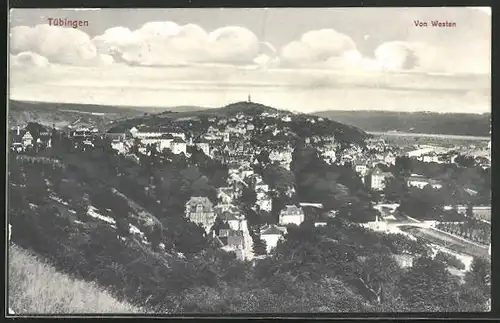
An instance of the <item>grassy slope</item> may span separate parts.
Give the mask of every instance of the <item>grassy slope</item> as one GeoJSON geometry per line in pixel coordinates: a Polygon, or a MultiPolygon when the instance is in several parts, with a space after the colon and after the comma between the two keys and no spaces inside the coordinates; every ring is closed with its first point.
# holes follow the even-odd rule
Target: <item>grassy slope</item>
{"type": "Polygon", "coordinates": [[[12,244],[9,250],[9,307],[17,314],[40,314],[99,313],[140,313],[141,310],[127,303],[116,300],[106,291],[92,283],[77,280],[65,274],[58,273],[55,269],[27,251],[12,244]]]}

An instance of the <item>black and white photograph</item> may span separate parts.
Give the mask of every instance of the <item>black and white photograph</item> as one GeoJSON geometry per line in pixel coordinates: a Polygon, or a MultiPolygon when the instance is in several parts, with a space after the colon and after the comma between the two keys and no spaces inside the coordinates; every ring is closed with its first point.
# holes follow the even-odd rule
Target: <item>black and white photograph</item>
{"type": "Polygon", "coordinates": [[[7,115],[6,316],[103,314],[173,315],[292,314],[491,312],[491,7],[231,8],[13,9],[9,10],[7,115]]]}

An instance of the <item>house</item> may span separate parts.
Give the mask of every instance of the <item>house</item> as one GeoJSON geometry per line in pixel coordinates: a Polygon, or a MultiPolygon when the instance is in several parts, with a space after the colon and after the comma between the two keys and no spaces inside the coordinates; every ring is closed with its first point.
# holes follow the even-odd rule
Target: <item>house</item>
{"type": "Polygon", "coordinates": [[[261,210],[268,212],[271,212],[272,208],[272,199],[269,197],[267,196],[260,199],[257,199],[256,204],[260,209],[261,210]]]}
{"type": "Polygon", "coordinates": [[[388,153],[384,158],[384,162],[389,165],[395,165],[396,160],[396,156],[392,153],[388,153]]]}
{"type": "Polygon", "coordinates": [[[204,152],[205,155],[210,156],[210,146],[208,140],[200,139],[195,144],[195,146],[199,149],[204,152]]]}
{"type": "Polygon", "coordinates": [[[280,211],[279,220],[279,224],[282,225],[294,224],[298,226],[303,222],[304,222],[304,218],[305,216],[303,211],[301,207],[298,207],[294,205],[286,205],[284,209],[280,211]]]}
{"type": "Polygon", "coordinates": [[[128,135],[126,132],[114,132],[111,130],[104,134],[105,137],[110,139],[111,140],[123,141],[126,140],[127,137],[130,136],[130,132],[128,135]]]}
{"type": "Polygon", "coordinates": [[[236,211],[235,208],[232,208],[227,211],[223,212],[220,217],[223,222],[228,224],[230,229],[235,230],[243,230],[246,226],[246,221],[239,211],[236,211]]]}
{"type": "Polygon", "coordinates": [[[275,248],[280,240],[283,239],[284,233],[285,235],[287,231],[285,227],[283,227],[275,225],[267,225],[263,227],[262,227],[260,231],[260,237],[266,244],[266,249],[267,253],[271,252],[271,250],[275,248]]]}
{"type": "Polygon", "coordinates": [[[256,181],[255,188],[255,190],[258,191],[268,192],[269,190],[269,185],[265,184],[260,178],[256,181]]]}
{"type": "Polygon", "coordinates": [[[385,180],[388,178],[393,177],[392,173],[388,172],[383,172],[377,165],[373,171],[372,171],[370,176],[371,184],[371,189],[378,191],[384,190],[385,186],[385,180]]]}
{"type": "Polygon", "coordinates": [[[439,160],[439,156],[434,152],[429,152],[431,153],[426,154],[421,157],[422,161],[426,163],[436,162],[436,164],[439,160]]]}
{"type": "Polygon", "coordinates": [[[72,131],[70,131],[70,137],[76,140],[80,139],[85,140],[90,138],[94,136],[95,134],[91,129],[84,127],[80,127],[72,131]]]}
{"type": "Polygon", "coordinates": [[[368,172],[368,168],[366,162],[364,161],[355,161],[353,164],[355,171],[362,177],[366,176],[368,172]]]}
{"type": "Polygon", "coordinates": [[[254,174],[254,170],[250,167],[248,166],[244,167],[241,167],[239,170],[239,172],[242,178],[244,179],[253,175],[254,174]]]}
{"type": "Polygon", "coordinates": [[[441,182],[431,179],[429,179],[421,175],[416,174],[412,174],[408,179],[407,181],[407,185],[411,187],[417,187],[421,189],[422,189],[428,185],[430,185],[434,188],[439,190],[442,186],[441,182]]]}
{"type": "Polygon", "coordinates": [[[206,197],[192,197],[186,202],[185,209],[185,214],[188,219],[193,222],[202,225],[205,229],[208,232],[214,224],[216,216],[214,211],[212,202],[206,197]]]}
{"type": "Polygon", "coordinates": [[[176,137],[171,141],[170,146],[171,151],[175,154],[182,154],[180,153],[186,154],[186,149],[187,145],[185,141],[182,138],[176,137]]]}
{"type": "Polygon", "coordinates": [[[230,187],[221,187],[217,189],[217,198],[224,204],[231,204],[233,201],[235,197],[234,194],[234,189],[230,187]]]}
{"type": "Polygon", "coordinates": [[[32,146],[33,142],[33,137],[29,131],[26,131],[24,135],[21,138],[21,142],[24,147],[27,147],[32,146]]]}

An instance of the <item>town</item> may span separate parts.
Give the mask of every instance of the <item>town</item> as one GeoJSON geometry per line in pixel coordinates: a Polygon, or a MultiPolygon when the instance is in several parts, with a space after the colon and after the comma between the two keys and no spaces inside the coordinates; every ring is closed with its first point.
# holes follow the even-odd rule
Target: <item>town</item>
{"type": "MultiPolygon", "coordinates": [[[[276,183],[272,178],[293,172],[293,155],[298,141],[302,147],[313,149],[324,163],[354,171],[364,189],[370,194],[370,215],[361,221],[363,226],[376,231],[409,234],[416,223],[408,223],[408,218],[419,223],[422,230],[431,228],[444,235],[463,236],[468,244],[478,245],[480,250],[487,250],[490,245],[490,212],[489,197],[474,198],[486,194],[469,180],[464,182],[445,178],[439,172],[437,166],[478,167],[489,171],[491,161],[490,152],[491,142],[457,145],[416,145],[405,146],[391,143],[376,137],[368,137],[361,143],[344,143],[333,133],[297,134],[297,123],[304,129],[324,129],[328,121],[320,117],[297,115],[282,110],[258,109],[262,105],[254,104],[249,96],[247,102],[236,103],[243,108],[231,115],[212,115],[161,122],[153,125],[149,122],[136,122],[129,127],[127,122],[113,126],[105,133],[89,126],[70,125],[63,129],[32,123],[14,126],[10,133],[12,152],[21,157],[46,158],[46,152],[57,147],[73,152],[90,152],[100,148],[106,140],[115,153],[136,164],[143,164],[147,158],[172,161],[181,158],[188,160],[211,160],[228,169],[227,176],[216,190],[216,196],[204,195],[190,196],[184,205],[184,217],[205,229],[205,234],[215,239],[223,250],[234,253],[242,260],[261,259],[270,253],[285,236],[290,225],[299,226],[308,219],[317,227],[326,226],[328,218],[333,218],[344,210],[342,204],[327,205],[331,201],[301,199],[293,182],[276,183]],[[452,189],[454,196],[458,190],[467,196],[461,199],[448,199],[436,203],[441,209],[432,211],[436,217],[427,219],[420,208],[408,209],[411,201],[395,196],[401,188],[401,180],[404,187],[416,194],[433,194],[452,189]],[[455,223],[458,227],[471,220],[475,218],[471,234],[461,229],[454,229],[446,223],[455,223]],[[400,173],[395,170],[405,165],[409,168],[400,173]],[[250,214],[259,216],[259,221],[252,220],[250,214]],[[414,169],[420,169],[422,173],[415,173],[414,169]],[[406,216],[402,221],[398,214],[406,216]]],[[[154,184],[144,188],[154,197],[154,184]]]]}

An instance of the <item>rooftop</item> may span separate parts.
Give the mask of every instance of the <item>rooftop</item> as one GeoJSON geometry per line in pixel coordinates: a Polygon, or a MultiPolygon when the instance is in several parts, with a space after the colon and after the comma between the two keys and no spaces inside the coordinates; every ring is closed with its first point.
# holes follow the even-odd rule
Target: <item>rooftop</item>
{"type": "Polygon", "coordinates": [[[281,235],[285,233],[286,232],[286,228],[277,226],[273,224],[272,224],[261,229],[261,235],[281,235]]]}

